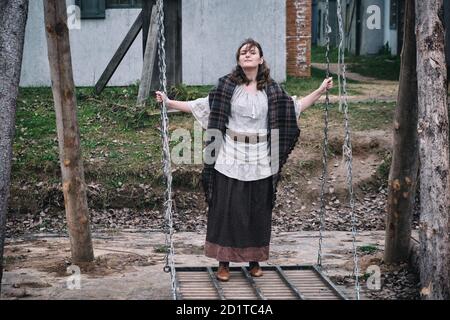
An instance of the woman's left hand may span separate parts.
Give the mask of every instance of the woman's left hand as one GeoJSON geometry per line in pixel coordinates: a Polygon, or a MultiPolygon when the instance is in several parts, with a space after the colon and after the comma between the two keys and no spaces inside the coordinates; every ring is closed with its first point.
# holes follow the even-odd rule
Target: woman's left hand
{"type": "Polygon", "coordinates": [[[331,77],[325,79],[319,88],[319,89],[322,95],[324,93],[328,90],[326,89],[330,90],[333,86],[333,78],[331,77]]]}

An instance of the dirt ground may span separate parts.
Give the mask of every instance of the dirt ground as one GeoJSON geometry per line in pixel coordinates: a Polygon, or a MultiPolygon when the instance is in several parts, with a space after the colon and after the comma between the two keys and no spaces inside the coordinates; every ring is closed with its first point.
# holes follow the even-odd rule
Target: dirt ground
{"type": "MultiPolygon", "coordinates": [[[[347,101],[355,102],[378,101],[396,101],[398,90],[398,81],[381,80],[346,71],[346,78],[358,81],[361,83],[347,83],[348,89],[360,92],[362,94],[349,96],[347,101]]],[[[320,63],[313,63],[312,66],[322,70],[326,70],[326,64],[320,63]]],[[[338,73],[338,64],[330,64],[330,72],[336,74],[338,73]]],[[[334,102],[339,100],[339,96],[331,96],[329,101],[334,102]]],[[[337,84],[337,80],[335,79],[335,83],[337,84]]]]}
{"type": "MultiPolygon", "coordinates": [[[[94,234],[94,249],[96,258],[93,263],[80,266],[80,281],[76,282],[67,268],[70,264],[70,245],[67,238],[53,235],[39,234],[20,239],[10,240],[6,247],[6,262],[1,299],[171,299],[170,276],[162,271],[165,260],[161,248],[164,244],[164,235],[160,233],[128,231],[111,234],[103,233],[94,234]]],[[[354,298],[352,251],[352,237],[350,232],[324,232],[323,251],[324,270],[348,298],[354,298]]],[[[272,236],[270,260],[263,265],[281,265],[314,264],[317,258],[318,232],[280,232],[272,236]]],[[[188,232],[174,234],[176,266],[216,266],[216,261],[203,256],[205,234],[188,232]]],[[[381,254],[384,244],[384,233],[379,231],[359,233],[357,240],[357,246],[372,248],[371,254],[360,254],[359,267],[363,275],[369,265],[382,265],[381,254]]],[[[361,290],[363,299],[369,299],[369,291],[362,280],[361,290]]]]}

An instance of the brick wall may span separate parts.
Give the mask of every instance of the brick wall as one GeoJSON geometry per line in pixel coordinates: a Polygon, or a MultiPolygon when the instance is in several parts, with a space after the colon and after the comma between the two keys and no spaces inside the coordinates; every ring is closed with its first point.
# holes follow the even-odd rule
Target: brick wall
{"type": "Polygon", "coordinates": [[[287,69],[287,74],[291,76],[306,77],[311,77],[311,70],[310,66],[311,62],[311,39],[312,7],[312,0],[286,0],[286,21],[287,25],[286,32],[286,37],[287,61],[286,65],[287,69]]]}

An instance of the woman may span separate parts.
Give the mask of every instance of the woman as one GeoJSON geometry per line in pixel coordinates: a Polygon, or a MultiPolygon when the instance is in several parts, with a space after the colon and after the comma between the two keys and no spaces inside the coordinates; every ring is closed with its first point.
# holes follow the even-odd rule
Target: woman
{"type": "Polygon", "coordinates": [[[165,101],[168,108],[192,113],[209,135],[206,145],[202,181],[206,200],[209,205],[205,255],[219,261],[219,267],[216,276],[220,281],[229,281],[229,262],[249,262],[249,271],[252,276],[258,277],[263,275],[259,262],[268,260],[271,229],[272,211],[276,197],[276,188],[282,167],[298,139],[300,131],[297,124],[300,113],[312,105],[324,93],[333,86],[332,78],[325,79],[319,88],[304,98],[290,97],[270,76],[270,71],[265,61],[260,44],[252,39],[247,39],[239,47],[236,53],[236,67],[232,73],[219,79],[218,85],[209,93],[208,97],[186,102],[171,100],[162,92],[156,91],[157,102],[165,101]]]}

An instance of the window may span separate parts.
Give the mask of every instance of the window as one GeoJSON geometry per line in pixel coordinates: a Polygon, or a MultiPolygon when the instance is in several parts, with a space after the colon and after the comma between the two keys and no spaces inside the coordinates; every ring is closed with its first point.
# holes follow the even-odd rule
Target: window
{"type": "Polygon", "coordinates": [[[75,4],[80,7],[81,15],[81,19],[105,19],[105,9],[115,9],[138,8],[142,8],[142,0],[75,0],[75,4]]]}
{"type": "Polygon", "coordinates": [[[399,5],[398,0],[393,0],[391,1],[390,12],[390,29],[393,30],[397,29],[398,21],[398,10],[399,5]]]}
{"type": "Polygon", "coordinates": [[[76,0],[75,3],[78,7],[80,7],[81,14],[81,18],[84,19],[104,19],[105,17],[105,0],[76,0]]]}
{"type": "Polygon", "coordinates": [[[320,40],[321,39],[322,29],[321,30],[322,26],[322,11],[320,10],[318,10],[318,18],[319,16],[318,25],[318,34],[317,38],[320,40]]]}
{"type": "Polygon", "coordinates": [[[110,9],[117,8],[142,8],[142,0],[106,0],[106,8],[112,8],[110,9]]]}

